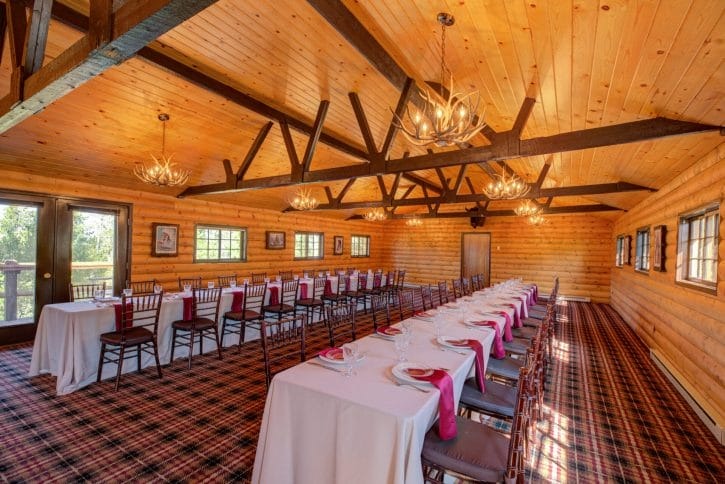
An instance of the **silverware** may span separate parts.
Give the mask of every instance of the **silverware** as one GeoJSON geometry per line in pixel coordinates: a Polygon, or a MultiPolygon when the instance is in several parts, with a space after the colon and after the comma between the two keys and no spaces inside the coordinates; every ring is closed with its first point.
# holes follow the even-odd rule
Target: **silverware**
{"type": "Polygon", "coordinates": [[[467,355],[470,353],[469,352],[461,350],[457,350],[452,348],[445,347],[441,345],[439,345],[439,349],[442,351],[448,351],[456,353],[463,355],[467,355]]]}
{"type": "Polygon", "coordinates": [[[344,370],[331,367],[318,362],[314,360],[307,360],[307,364],[313,365],[339,373],[344,372],[342,371],[344,370]]]}
{"type": "Polygon", "coordinates": [[[394,376],[390,378],[390,382],[391,381],[398,386],[403,387],[409,387],[424,393],[428,393],[431,391],[430,390],[422,388],[410,383],[405,383],[398,381],[394,376]]]}

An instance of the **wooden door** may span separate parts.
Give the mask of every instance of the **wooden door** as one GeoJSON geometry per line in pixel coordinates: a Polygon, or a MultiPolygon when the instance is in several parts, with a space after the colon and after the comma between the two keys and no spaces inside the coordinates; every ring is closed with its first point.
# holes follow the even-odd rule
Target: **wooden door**
{"type": "Polygon", "coordinates": [[[471,275],[478,274],[484,274],[485,287],[490,285],[490,242],[491,238],[490,233],[471,232],[471,233],[462,233],[461,265],[461,277],[470,278],[471,275]]]}

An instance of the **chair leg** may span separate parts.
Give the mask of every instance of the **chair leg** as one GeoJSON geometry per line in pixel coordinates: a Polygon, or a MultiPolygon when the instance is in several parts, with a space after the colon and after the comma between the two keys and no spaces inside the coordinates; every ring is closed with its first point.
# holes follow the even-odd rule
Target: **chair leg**
{"type": "Polygon", "coordinates": [[[123,362],[124,360],[125,346],[121,345],[120,347],[119,354],[119,360],[117,366],[117,373],[114,391],[117,391],[119,386],[120,379],[122,371],[123,362]]]}
{"type": "Polygon", "coordinates": [[[152,342],[152,346],[153,348],[156,365],[159,378],[162,378],[162,374],[160,362],[158,352],[158,347],[156,338],[154,338],[152,342]]]}
{"type": "Polygon", "coordinates": [[[174,327],[172,335],[172,345],[170,359],[169,365],[173,364],[174,358],[174,354],[176,342],[177,331],[174,327]]]}
{"type": "Polygon", "coordinates": [[[193,351],[194,335],[195,331],[193,329],[190,331],[189,340],[189,346],[188,365],[188,369],[191,369],[192,357],[193,351]]]}
{"type": "Polygon", "coordinates": [[[199,335],[199,341],[200,351],[200,355],[203,355],[203,345],[204,335],[202,330],[199,335]]]}
{"type": "Polygon", "coordinates": [[[217,348],[218,352],[219,360],[222,360],[221,342],[219,338],[218,326],[216,325],[212,328],[215,335],[215,339],[217,344],[217,348]]]}
{"type": "Polygon", "coordinates": [[[137,348],[137,373],[140,374],[141,372],[141,345],[138,345],[137,348]]]}
{"type": "Polygon", "coordinates": [[[103,363],[106,346],[105,342],[104,344],[103,342],[101,346],[101,351],[100,353],[98,369],[97,378],[97,382],[101,382],[101,378],[103,363]]]}

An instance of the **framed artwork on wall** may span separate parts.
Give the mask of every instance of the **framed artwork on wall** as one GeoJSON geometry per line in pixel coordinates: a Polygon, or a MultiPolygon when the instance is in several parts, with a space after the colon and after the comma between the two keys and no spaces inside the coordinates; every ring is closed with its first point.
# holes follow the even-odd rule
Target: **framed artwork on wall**
{"type": "Polygon", "coordinates": [[[169,257],[178,256],[178,246],[179,224],[152,223],[152,248],[151,255],[155,257],[169,257]]]}
{"type": "Polygon", "coordinates": [[[333,241],[334,239],[333,255],[342,255],[344,250],[344,237],[342,236],[334,236],[333,241]]]}
{"type": "Polygon", "coordinates": [[[281,231],[266,231],[266,249],[271,250],[277,250],[285,248],[285,232],[281,231]]]}
{"type": "Polygon", "coordinates": [[[663,272],[665,271],[665,251],[666,225],[658,225],[653,228],[653,249],[652,266],[653,270],[663,272]]]}

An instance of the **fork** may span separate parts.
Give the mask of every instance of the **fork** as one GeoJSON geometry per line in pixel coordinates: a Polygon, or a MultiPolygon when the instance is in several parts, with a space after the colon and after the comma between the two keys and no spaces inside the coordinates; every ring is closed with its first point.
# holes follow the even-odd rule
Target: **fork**
{"type": "Polygon", "coordinates": [[[393,377],[389,379],[391,381],[398,386],[403,387],[409,387],[424,393],[428,393],[431,391],[409,383],[404,383],[400,382],[393,377]]]}

